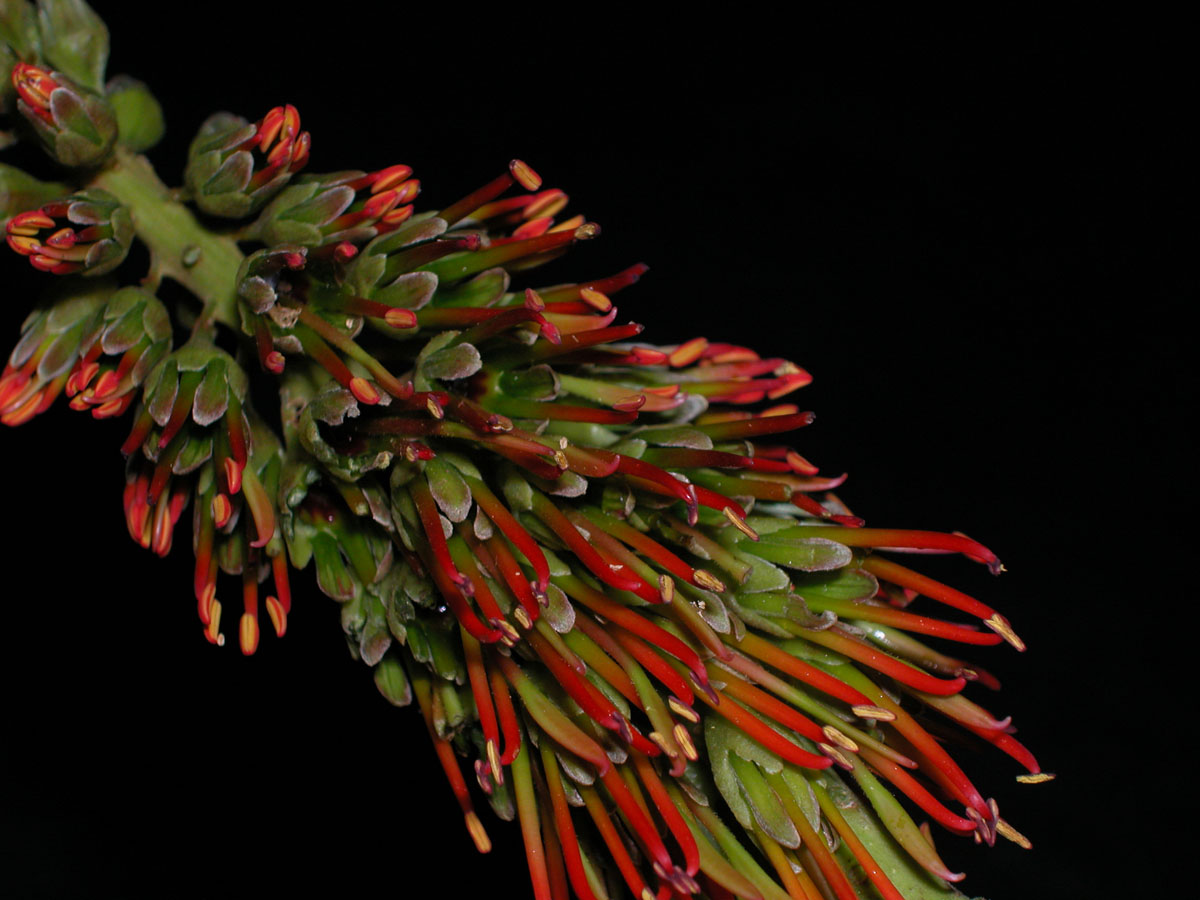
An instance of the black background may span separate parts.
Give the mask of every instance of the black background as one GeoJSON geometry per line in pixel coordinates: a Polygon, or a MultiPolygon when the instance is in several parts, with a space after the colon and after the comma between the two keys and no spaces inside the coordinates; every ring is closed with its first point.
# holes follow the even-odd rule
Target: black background
{"type": "MultiPolygon", "coordinates": [[[[793,443],[827,471],[852,473],[840,496],[871,524],[965,531],[998,551],[1011,571],[997,580],[964,561],[937,570],[1004,611],[1030,646],[1024,655],[1002,646],[977,657],[1005,681],[1002,695],[979,699],[1015,722],[1056,783],[1016,786],[1017,767],[996,753],[966,762],[977,783],[1037,845],[1031,853],[940,838],[942,856],[970,874],[962,889],[998,900],[1116,896],[1138,889],[1171,848],[1158,822],[1183,800],[1174,730],[1191,688],[1176,686],[1171,632],[1186,627],[1187,561],[1176,512],[1187,503],[1180,421],[1194,398],[1185,367],[1195,274],[1176,275],[1176,260],[1194,247],[1194,173],[1181,122],[1194,106],[1195,78],[1180,79],[1165,27],[1036,19],[912,26],[868,17],[836,23],[703,19],[656,22],[587,10],[486,21],[458,6],[432,12],[358,3],[311,15],[241,3],[205,3],[168,22],[114,3],[98,5],[113,30],[112,72],[148,80],[167,107],[169,136],[152,155],[166,181],[177,181],[190,135],[209,111],[225,107],[253,119],[278,102],[295,102],[313,139],[311,171],[412,164],[428,206],[444,205],[523,157],[605,231],[539,282],[598,277],[643,260],[652,271],[615,302],[662,344],[701,334],[796,360],[816,378],[796,399],[818,417],[793,443]]],[[[126,538],[120,506],[124,423],[93,423],[59,406],[38,420],[0,436],[7,477],[2,834],[0,872],[9,896],[222,895],[335,881],[340,896],[430,888],[443,895],[530,896],[516,828],[483,815],[498,848],[477,858],[413,710],[391,710],[345,651],[335,607],[300,574],[287,639],[265,636],[256,658],[207,645],[194,615],[185,527],[169,562],[145,554],[126,538]]],[[[20,259],[1,259],[3,329],[12,341],[40,280],[20,259]]]]}

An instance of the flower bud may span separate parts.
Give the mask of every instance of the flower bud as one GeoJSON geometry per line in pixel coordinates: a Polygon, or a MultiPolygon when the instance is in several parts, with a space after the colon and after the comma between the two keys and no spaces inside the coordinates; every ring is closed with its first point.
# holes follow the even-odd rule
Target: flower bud
{"type": "Polygon", "coordinates": [[[77,284],[46,308],[37,310],[25,320],[21,337],[9,358],[0,379],[0,421],[7,425],[22,424],[47,409],[69,381],[73,365],[77,366],[89,336],[94,334],[111,289],[111,285],[85,284],[82,288],[77,284]]]}
{"type": "Polygon", "coordinates": [[[17,63],[12,72],[12,82],[16,90],[18,109],[37,134],[47,152],[63,165],[74,167],[94,167],[104,162],[110,154],[117,136],[117,121],[112,108],[104,98],[79,85],[62,73],[26,63],[17,63]]]}
{"type": "Polygon", "coordinates": [[[118,125],[119,140],[121,144],[136,153],[145,152],[158,143],[165,131],[163,112],[157,100],[144,83],[129,76],[121,75],[110,80],[106,88],[107,98],[114,110],[118,125]]]}
{"type": "Polygon", "coordinates": [[[217,113],[205,121],[190,147],[185,179],[194,201],[204,212],[227,218],[240,218],[258,211],[287,184],[293,174],[303,168],[309,158],[310,134],[300,131],[300,118],[294,106],[275,107],[255,125],[229,113],[217,113]]]}
{"type": "Polygon", "coordinates": [[[150,293],[137,287],[127,286],[115,292],[108,300],[96,328],[84,343],[83,351],[64,387],[73,410],[90,410],[94,418],[107,418],[124,413],[132,403],[138,388],[171,347],[172,333],[170,317],[162,303],[150,293]]]}
{"type": "Polygon", "coordinates": [[[398,165],[370,173],[351,171],[319,176],[306,176],[280,193],[265,210],[258,224],[258,237],[268,244],[295,243],[307,246],[321,246],[345,241],[358,244],[395,229],[411,216],[413,209],[411,203],[419,191],[419,182],[409,177],[413,172],[409,166],[398,165]]]}
{"type": "Polygon", "coordinates": [[[8,244],[15,251],[28,257],[35,268],[55,274],[79,274],[94,276],[109,272],[125,259],[134,236],[133,224],[128,210],[111,195],[99,189],[88,189],[40,208],[15,215],[6,226],[8,244]]]}

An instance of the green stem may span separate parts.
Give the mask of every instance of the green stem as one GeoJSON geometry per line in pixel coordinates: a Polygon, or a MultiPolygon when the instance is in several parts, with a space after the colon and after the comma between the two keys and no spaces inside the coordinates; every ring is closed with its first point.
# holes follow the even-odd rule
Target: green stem
{"type": "Polygon", "coordinates": [[[198,222],[192,212],[175,198],[145,157],[118,150],[114,163],[96,176],[91,185],[108,191],[130,209],[138,238],[147,246],[160,274],[179,282],[205,304],[201,322],[217,321],[234,328],[239,327],[236,300],[236,275],[244,257],[233,238],[215,234],[198,222]]]}

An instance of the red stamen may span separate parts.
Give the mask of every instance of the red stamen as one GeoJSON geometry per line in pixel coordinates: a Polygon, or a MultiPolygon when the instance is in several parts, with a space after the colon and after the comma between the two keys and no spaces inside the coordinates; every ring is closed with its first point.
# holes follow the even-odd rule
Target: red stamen
{"type": "Polygon", "coordinates": [[[501,731],[504,737],[504,748],[500,758],[501,765],[510,765],[520,750],[522,745],[519,723],[506,680],[501,673],[492,665],[487,666],[488,677],[501,731]]]}
{"type": "Polygon", "coordinates": [[[715,442],[727,442],[795,430],[813,423],[815,416],[810,412],[782,415],[761,415],[754,417],[721,422],[710,422],[694,426],[706,434],[715,442]]]}
{"type": "Polygon", "coordinates": [[[911,775],[904,768],[869,748],[860,746],[859,755],[874,771],[891,783],[921,809],[946,828],[958,834],[968,834],[975,830],[975,824],[972,820],[955,814],[948,809],[911,775]]]}
{"type": "Polygon", "coordinates": [[[994,614],[994,610],[989,606],[955,589],[889,560],[876,556],[870,556],[862,562],[862,568],[879,578],[908,589],[969,614],[985,619],[994,614]]]}
{"type": "Polygon", "coordinates": [[[956,694],[965,687],[966,679],[959,677],[949,680],[941,679],[887,654],[841,632],[836,627],[825,630],[804,629],[803,638],[863,664],[917,690],[940,696],[956,694]]]}
{"type": "Polygon", "coordinates": [[[549,582],[549,568],[544,555],[536,542],[483,482],[468,476],[463,476],[471,490],[473,497],[486,514],[515,547],[526,559],[535,571],[539,591],[544,594],[549,582]]]}
{"type": "Polygon", "coordinates": [[[823,671],[803,661],[770,642],[756,635],[747,633],[740,641],[730,644],[751,656],[827,694],[852,705],[871,705],[872,701],[863,693],[823,671]]]}
{"type": "Polygon", "coordinates": [[[631,591],[637,593],[644,583],[636,574],[629,571],[622,565],[617,571],[600,554],[555,505],[539,492],[533,493],[533,511],[559,538],[563,540],[580,561],[601,581],[619,590],[631,591]]]}

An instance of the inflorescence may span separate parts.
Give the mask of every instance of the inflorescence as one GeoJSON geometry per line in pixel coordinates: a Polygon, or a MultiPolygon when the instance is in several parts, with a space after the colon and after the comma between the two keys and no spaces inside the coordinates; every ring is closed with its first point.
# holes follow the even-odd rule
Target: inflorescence
{"type": "Polygon", "coordinates": [[[536,897],[602,900],[626,887],[636,898],[886,898],[951,896],[959,879],[935,851],[932,827],[991,844],[1000,835],[1028,847],[948,752],[955,731],[982,739],[1021,764],[1026,782],[1048,779],[1010,725],[963,695],[969,683],[996,689],[996,679],[945,646],[1023,645],[1005,618],[984,603],[895,560],[905,552],[957,554],[1001,572],[994,553],[963,534],[868,527],[834,493],[841,485],[779,439],[814,418],[786,399],[811,378],[793,362],[701,337],[670,345],[647,344],[614,305],[647,269],[641,264],[600,279],[544,286],[535,269],[600,233],[521,160],[459,201],[417,209],[423,186],[408,166],[309,174],[313,144],[294,106],[278,106],[254,122],[222,112],[205,121],[191,146],[180,192],[167,190],[142,154],[162,133],[162,111],[144,84],[123,76],[106,81],[107,31],[80,0],[31,3],[0,2],[0,55],[11,74],[0,100],[17,137],[37,139],[61,167],[57,182],[0,163],[0,198],[8,245],[37,269],[63,277],[29,316],[0,380],[0,421],[19,426],[58,399],[98,419],[129,415],[124,503],[130,537],[161,556],[170,553],[179,519],[191,507],[195,602],[205,638],[223,644],[223,574],[241,589],[236,642],[249,655],[260,643],[260,597],[273,633],[283,637],[291,610],[290,570],[313,567],[320,590],[338,602],[350,652],[372,668],[377,688],[396,706],[416,701],[474,842],[490,849],[469,779],[502,819],[519,819],[536,897]],[[150,273],[134,283],[121,267],[135,239],[150,250],[150,273]],[[188,288],[196,303],[170,306],[155,294],[164,278],[188,288]],[[277,385],[279,410],[255,410],[250,382],[277,385]],[[965,623],[935,617],[939,605],[963,613],[965,623]]]}

